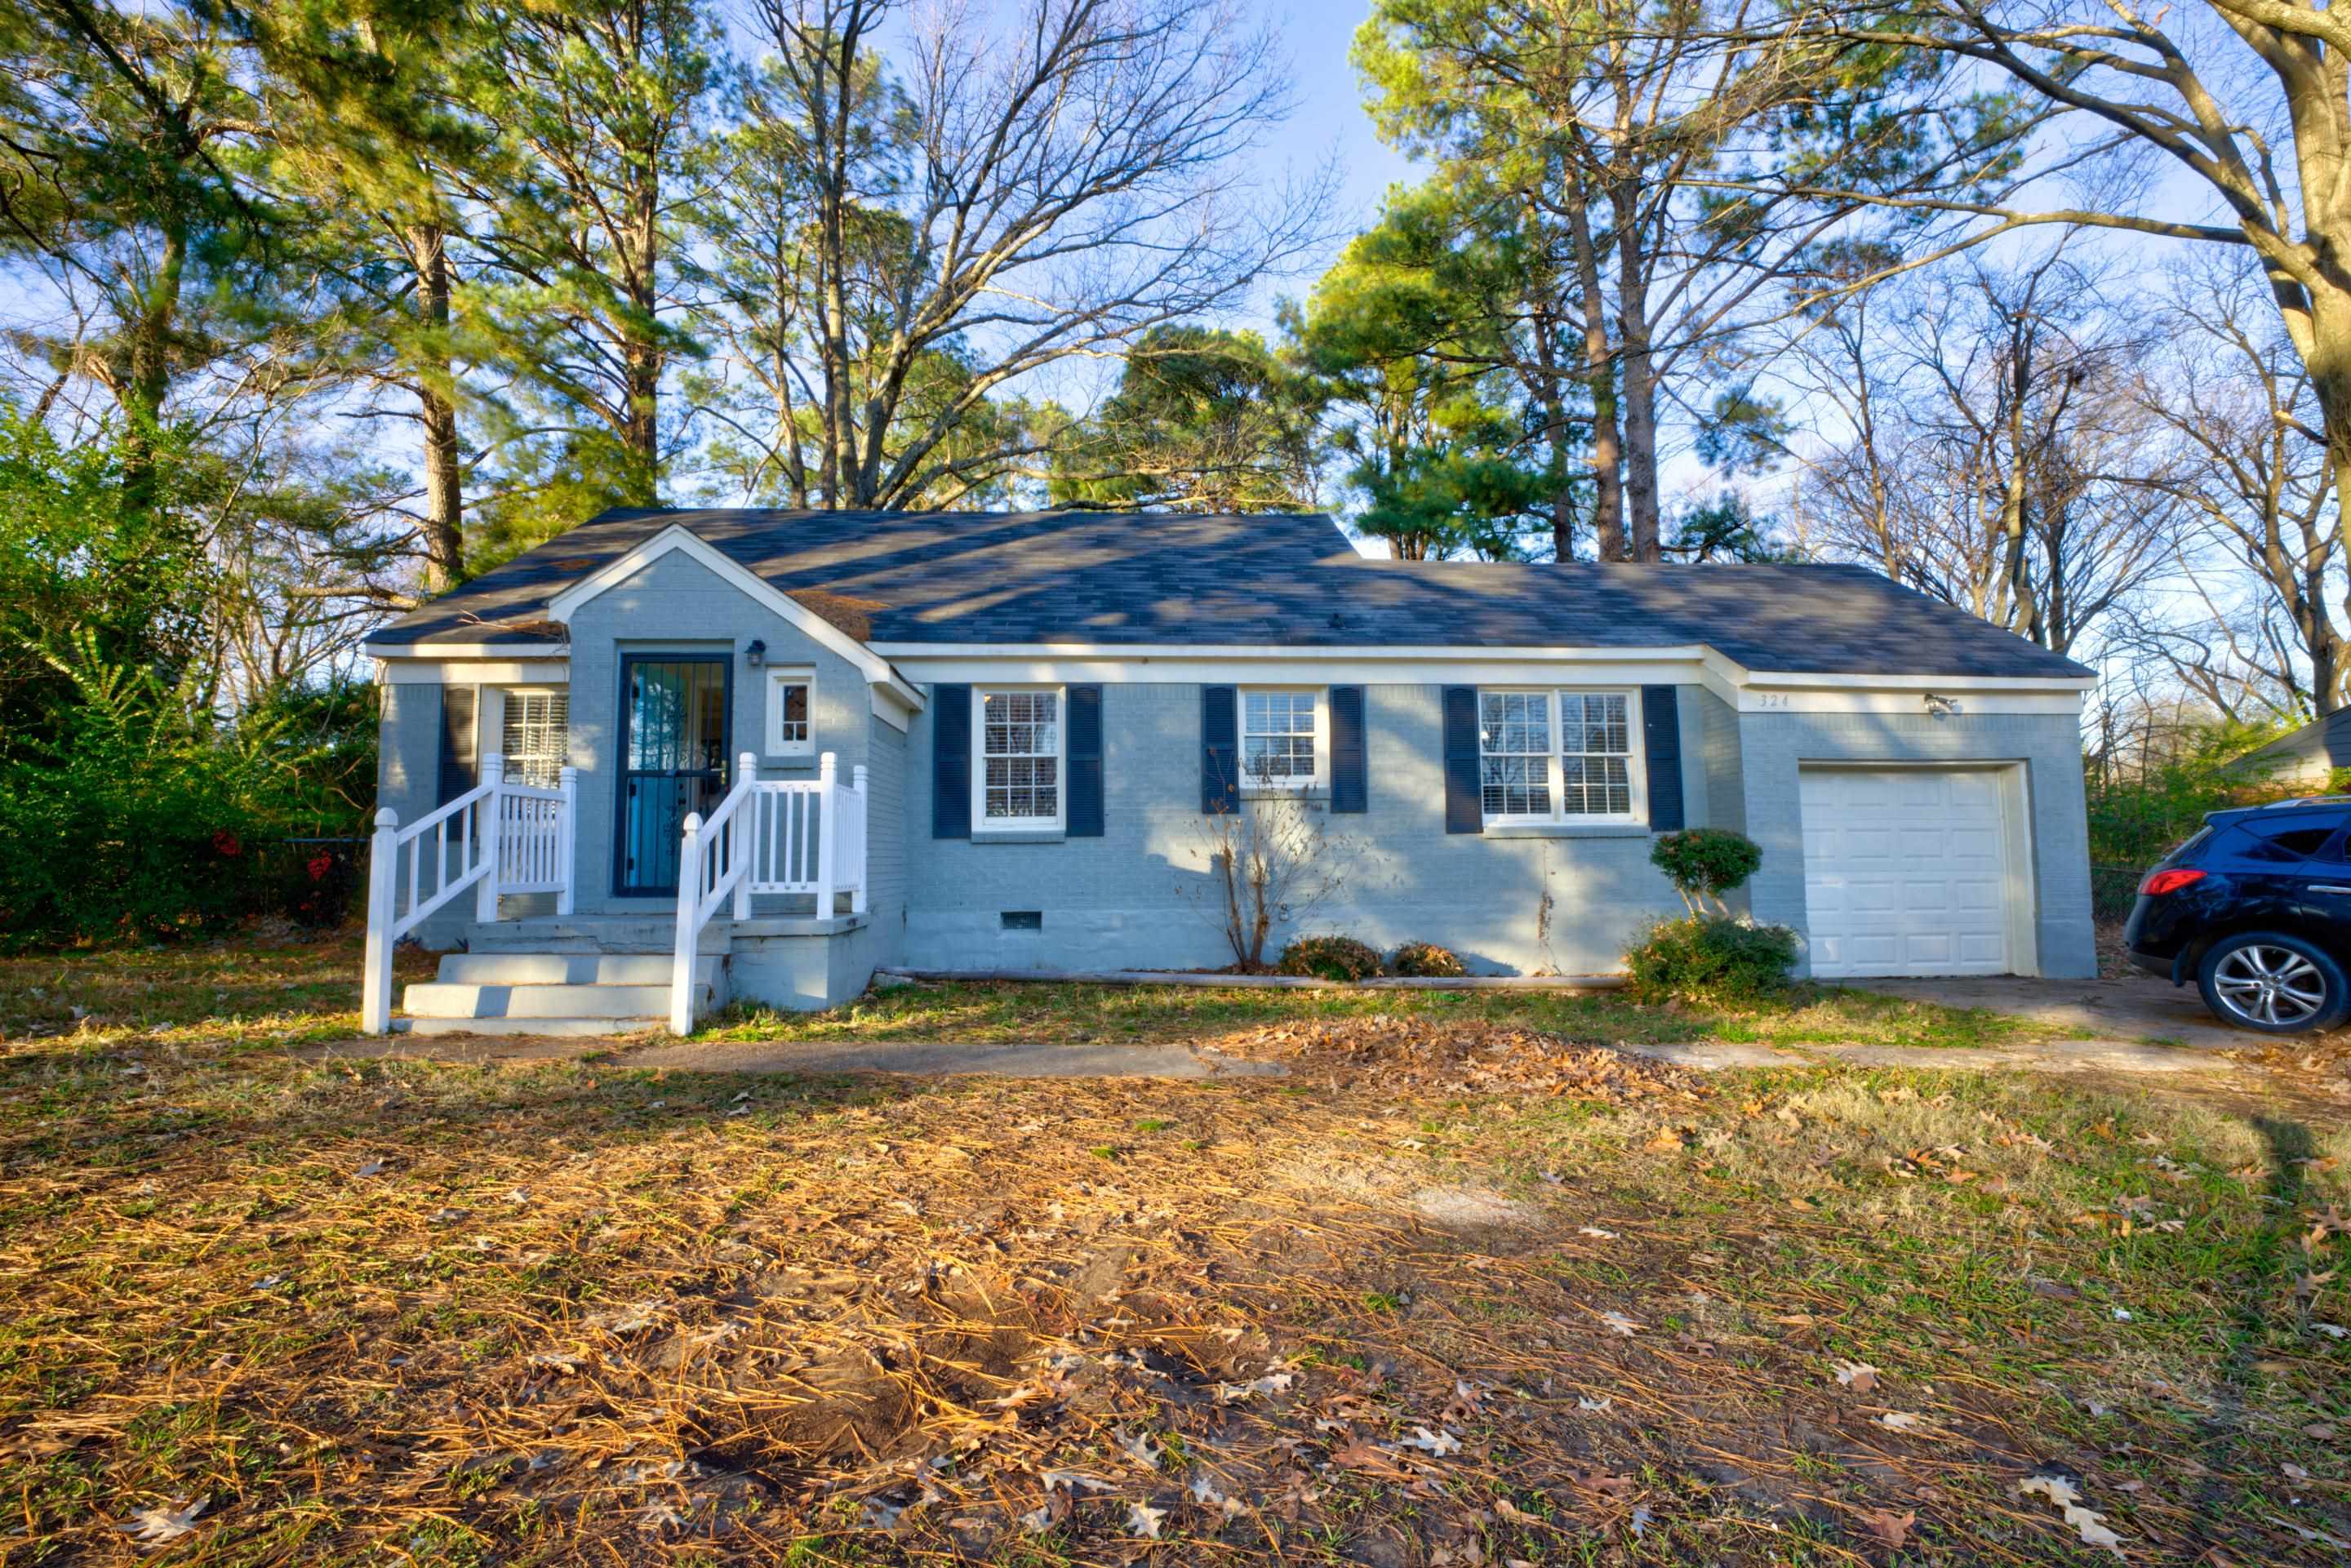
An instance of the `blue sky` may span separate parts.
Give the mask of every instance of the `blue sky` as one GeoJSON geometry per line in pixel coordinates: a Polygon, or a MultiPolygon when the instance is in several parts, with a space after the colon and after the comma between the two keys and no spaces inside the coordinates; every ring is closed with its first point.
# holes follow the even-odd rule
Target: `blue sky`
{"type": "Polygon", "coordinates": [[[1353,33],[1369,14],[1370,0],[1277,0],[1276,22],[1290,50],[1297,86],[1298,110],[1288,139],[1301,155],[1318,154],[1327,149],[1336,151],[1345,173],[1337,216],[1350,232],[1367,225],[1388,185],[1416,177],[1411,162],[1381,143],[1363,106],[1364,89],[1348,57],[1353,33]]]}

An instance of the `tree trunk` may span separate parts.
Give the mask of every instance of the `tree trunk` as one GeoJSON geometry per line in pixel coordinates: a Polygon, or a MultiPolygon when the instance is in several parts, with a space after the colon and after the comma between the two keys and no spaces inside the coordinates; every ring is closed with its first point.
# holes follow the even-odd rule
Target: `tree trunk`
{"type": "Polygon", "coordinates": [[[1538,382],[1537,398],[1543,418],[1545,442],[1549,452],[1553,487],[1550,507],[1555,560],[1565,562],[1574,559],[1575,504],[1565,455],[1570,426],[1553,335],[1554,319],[1546,305],[1532,311],[1532,325],[1536,339],[1538,382]]]}
{"type": "Polygon", "coordinates": [[[1625,486],[1632,559],[1645,563],[1662,560],[1656,448],[1656,381],[1651,355],[1637,184],[1621,180],[1612,188],[1611,199],[1619,252],[1618,298],[1625,476],[1625,486]]]}
{"type": "Polygon", "coordinates": [[[1596,244],[1593,239],[1581,177],[1572,170],[1565,183],[1571,234],[1583,306],[1585,375],[1593,407],[1591,461],[1595,482],[1593,523],[1596,556],[1603,560],[1625,559],[1626,545],[1624,524],[1623,466],[1614,366],[1608,340],[1596,244]]]}
{"type": "Polygon", "coordinates": [[[126,416],[121,488],[127,511],[135,514],[151,511],[157,502],[156,443],[161,434],[171,375],[170,342],[184,276],[188,247],[186,229],[175,224],[164,228],[162,249],[152,279],[139,295],[137,315],[126,325],[129,340],[125,371],[112,390],[126,416]]]}
{"type": "Polygon", "coordinates": [[[630,336],[624,346],[626,414],[624,443],[634,462],[628,481],[633,503],[649,507],[656,502],[660,465],[659,404],[661,382],[666,356],[658,337],[661,166],[650,158],[635,182],[635,256],[624,258],[626,287],[638,319],[627,328],[630,336]]]}
{"type": "Polygon", "coordinates": [[[409,231],[408,245],[418,284],[415,314],[423,331],[414,359],[423,433],[423,538],[426,555],[425,589],[437,592],[455,584],[463,574],[463,534],[462,465],[455,406],[447,390],[454,384],[447,338],[451,318],[452,282],[444,231],[434,225],[421,225],[409,231]]]}

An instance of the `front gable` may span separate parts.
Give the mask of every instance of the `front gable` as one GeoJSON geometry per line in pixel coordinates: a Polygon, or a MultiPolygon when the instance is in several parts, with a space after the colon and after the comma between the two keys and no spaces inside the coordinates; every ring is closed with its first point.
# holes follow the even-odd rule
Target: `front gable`
{"type": "MultiPolygon", "coordinates": [[[[718,583],[751,600],[815,644],[854,665],[870,684],[889,687],[901,706],[918,710],[921,695],[899,676],[887,659],[797,599],[779,591],[681,525],[673,525],[557,594],[549,603],[549,619],[569,626],[580,608],[619,588],[643,583],[653,569],[676,556],[693,563],[718,583]]],[[[680,628],[667,624],[646,629],[644,636],[674,634],[680,628]]]]}

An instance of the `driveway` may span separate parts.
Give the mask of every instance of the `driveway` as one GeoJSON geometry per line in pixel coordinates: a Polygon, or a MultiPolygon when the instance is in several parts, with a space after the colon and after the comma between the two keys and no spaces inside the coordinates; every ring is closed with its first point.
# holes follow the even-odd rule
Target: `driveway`
{"type": "Polygon", "coordinates": [[[1842,982],[1861,989],[1954,1007],[1984,1009],[2085,1031],[2100,1039],[2165,1041],[2203,1050],[2259,1047],[2266,1038],[2222,1026],[2209,1013],[2194,987],[2175,988],[2153,977],[2134,974],[2118,978],[2056,979],[2013,977],[1860,980],[1842,982]]]}

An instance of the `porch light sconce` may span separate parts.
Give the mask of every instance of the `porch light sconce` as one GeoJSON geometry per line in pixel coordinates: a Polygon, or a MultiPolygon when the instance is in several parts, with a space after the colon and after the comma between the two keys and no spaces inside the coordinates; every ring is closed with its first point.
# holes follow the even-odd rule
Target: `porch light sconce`
{"type": "Polygon", "coordinates": [[[746,657],[747,665],[754,670],[763,666],[766,653],[765,640],[754,639],[746,647],[746,657]]]}
{"type": "Polygon", "coordinates": [[[1924,696],[1924,703],[1927,713],[1931,716],[1939,717],[1946,716],[1958,711],[1959,705],[1954,699],[1928,692],[1924,696]]]}

